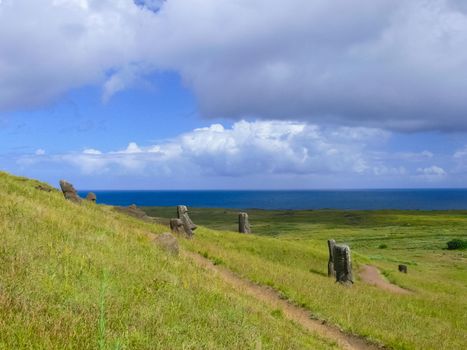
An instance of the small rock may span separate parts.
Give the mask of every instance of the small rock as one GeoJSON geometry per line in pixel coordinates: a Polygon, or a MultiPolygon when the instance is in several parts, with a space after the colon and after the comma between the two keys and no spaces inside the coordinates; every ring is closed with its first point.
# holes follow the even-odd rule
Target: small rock
{"type": "Polygon", "coordinates": [[[157,236],[154,240],[157,246],[163,250],[173,255],[178,255],[179,253],[179,247],[178,240],[170,233],[161,233],[163,234],[157,236]]]}

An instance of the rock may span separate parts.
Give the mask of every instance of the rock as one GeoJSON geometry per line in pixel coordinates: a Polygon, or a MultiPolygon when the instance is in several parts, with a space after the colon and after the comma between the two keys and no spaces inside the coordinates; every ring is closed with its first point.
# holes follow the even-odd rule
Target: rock
{"type": "Polygon", "coordinates": [[[64,180],[60,180],[60,186],[62,191],[65,198],[66,199],[71,201],[75,203],[80,203],[82,200],[78,195],[75,189],[72,184],[64,180]]]}
{"type": "Polygon", "coordinates": [[[154,240],[154,241],[158,247],[167,252],[173,255],[178,255],[179,253],[179,247],[178,240],[170,233],[161,233],[163,234],[157,236],[154,240]]]}
{"type": "Polygon", "coordinates": [[[127,207],[114,207],[115,210],[122,213],[136,218],[144,221],[147,222],[155,223],[156,222],[155,218],[148,216],[143,210],[139,208],[134,204],[131,205],[127,207]]]}
{"type": "Polygon", "coordinates": [[[42,184],[37,184],[39,185],[35,186],[36,189],[42,191],[47,192],[51,192],[56,190],[56,189],[48,185],[42,184]]]}
{"type": "Polygon", "coordinates": [[[329,254],[328,267],[328,277],[335,277],[336,275],[334,267],[334,252],[333,254],[334,247],[336,244],[335,240],[328,240],[328,250],[329,254]]]}
{"type": "Polygon", "coordinates": [[[95,193],[91,192],[89,192],[86,197],[86,200],[92,202],[94,202],[95,203],[97,198],[95,193]]]}
{"type": "Polygon", "coordinates": [[[178,205],[177,208],[178,219],[180,219],[183,225],[183,228],[187,237],[190,238],[194,235],[194,230],[196,230],[197,226],[193,223],[188,214],[188,210],[186,206],[182,205],[178,205]]]}
{"type": "Polygon", "coordinates": [[[403,273],[407,273],[407,266],[402,264],[401,264],[399,265],[398,266],[398,270],[403,273]]]}
{"type": "Polygon", "coordinates": [[[351,255],[350,248],[346,245],[334,245],[333,250],[333,263],[335,271],[336,277],[336,282],[347,284],[353,283],[352,267],[351,260],[351,255]]]}
{"type": "Polygon", "coordinates": [[[239,231],[240,233],[244,233],[248,234],[251,233],[251,227],[249,221],[248,214],[244,212],[240,212],[238,217],[239,231]]]}

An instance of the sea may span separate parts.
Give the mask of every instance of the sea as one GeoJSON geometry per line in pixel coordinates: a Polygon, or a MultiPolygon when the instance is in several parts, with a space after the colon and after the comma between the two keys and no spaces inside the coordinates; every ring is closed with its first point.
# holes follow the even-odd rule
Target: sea
{"type": "MultiPolygon", "coordinates": [[[[185,205],[193,207],[210,208],[255,209],[282,209],[286,210],[309,209],[379,210],[384,209],[417,210],[467,210],[467,189],[372,189],[370,190],[235,190],[162,190],[158,191],[148,190],[142,191],[124,190],[115,191],[103,190],[93,191],[97,196],[97,202],[110,205],[125,206],[133,204],[140,206],[168,206],[185,205]]],[[[80,191],[79,194],[85,198],[87,191],[80,191]]]]}

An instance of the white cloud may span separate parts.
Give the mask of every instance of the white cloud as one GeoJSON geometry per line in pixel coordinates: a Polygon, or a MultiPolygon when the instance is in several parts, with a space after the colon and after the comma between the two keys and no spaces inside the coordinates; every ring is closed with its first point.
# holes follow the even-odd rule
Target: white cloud
{"type": "MultiPolygon", "coordinates": [[[[253,122],[239,121],[230,128],[226,128],[219,124],[214,124],[209,127],[196,129],[168,141],[143,147],[132,141],[125,149],[105,153],[98,150],[90,148],[81,152],[62,155],[51,155],[45,160],[55,162],[67,162],[80,169],[86,174],[111,172],[115,173],[130,174],[190,176],[200,176],[204,174],[215,176],[228,176],[232,177],[260,174],[270,175],[287,174],[363,173],[368,170],[366,151],[367,146],[378,142],[387,133],[377,129],[354,128],[341,128],[329,130],[305,123],[278,121],[261,121],[253,122]]],[[[24,166],[38,161],[25,156],[21,161],[24,166]]]]}
{"type": "Polygon", "coordinates": [[[197,97],[204,116],[242,118],[253,116],[265,119],[286,118],[305,120],[312,123],[334,123],[404,130],[467,130],[467,11],[464,2],[459,0],[422,0],[404,1],[382,0],[291,0],[286,2],[277,0],[172,0],[165,2],[156,0],[123,0],[3,0],[0,7],[0,110],[30,107],[50,102],[71,89],[91,84],[103,86],[103,100],[130,86],[141,83],[141,77],[150,72],[167,69],[178,72],[197,97]]]}
{"type": "Polygon", "coordinates": [[[38,149],[35,151],[35,155],[41,156],[46,154],[44,153],[46,153],[44,149],[38,149]]]}
{"type": "Polygon", "coordinates": [[[439,180],[447,176],[447,172],[442,168],[438,166],[434,165],[432,165],[432,166],[424,168],[418,168],[417,171],[420,175],[423,178],[429,181],[434,181],[439,180]]]}

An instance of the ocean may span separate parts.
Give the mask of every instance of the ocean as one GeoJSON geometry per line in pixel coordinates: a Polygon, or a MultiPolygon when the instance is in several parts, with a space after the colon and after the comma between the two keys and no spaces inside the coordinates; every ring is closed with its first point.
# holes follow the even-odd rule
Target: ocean
{"type": "MultiPolygon", "coordinates": [[[[97,202],[112,205],[127,206],[133,204],[140,206],[168,206],[185,205],[193,207],[246,209],[250,208],[261,209],[337,209],[360,210],[392,209],[411,210],[442,210],[467,209],[467,189],[385,189],[383,190],[296,190],[246,191],[215,190],[151,191],[94,191],[97,196],[97,202]]],[[[88,191],[80,191],[79,193],[83,198],[88,191]]]]}

